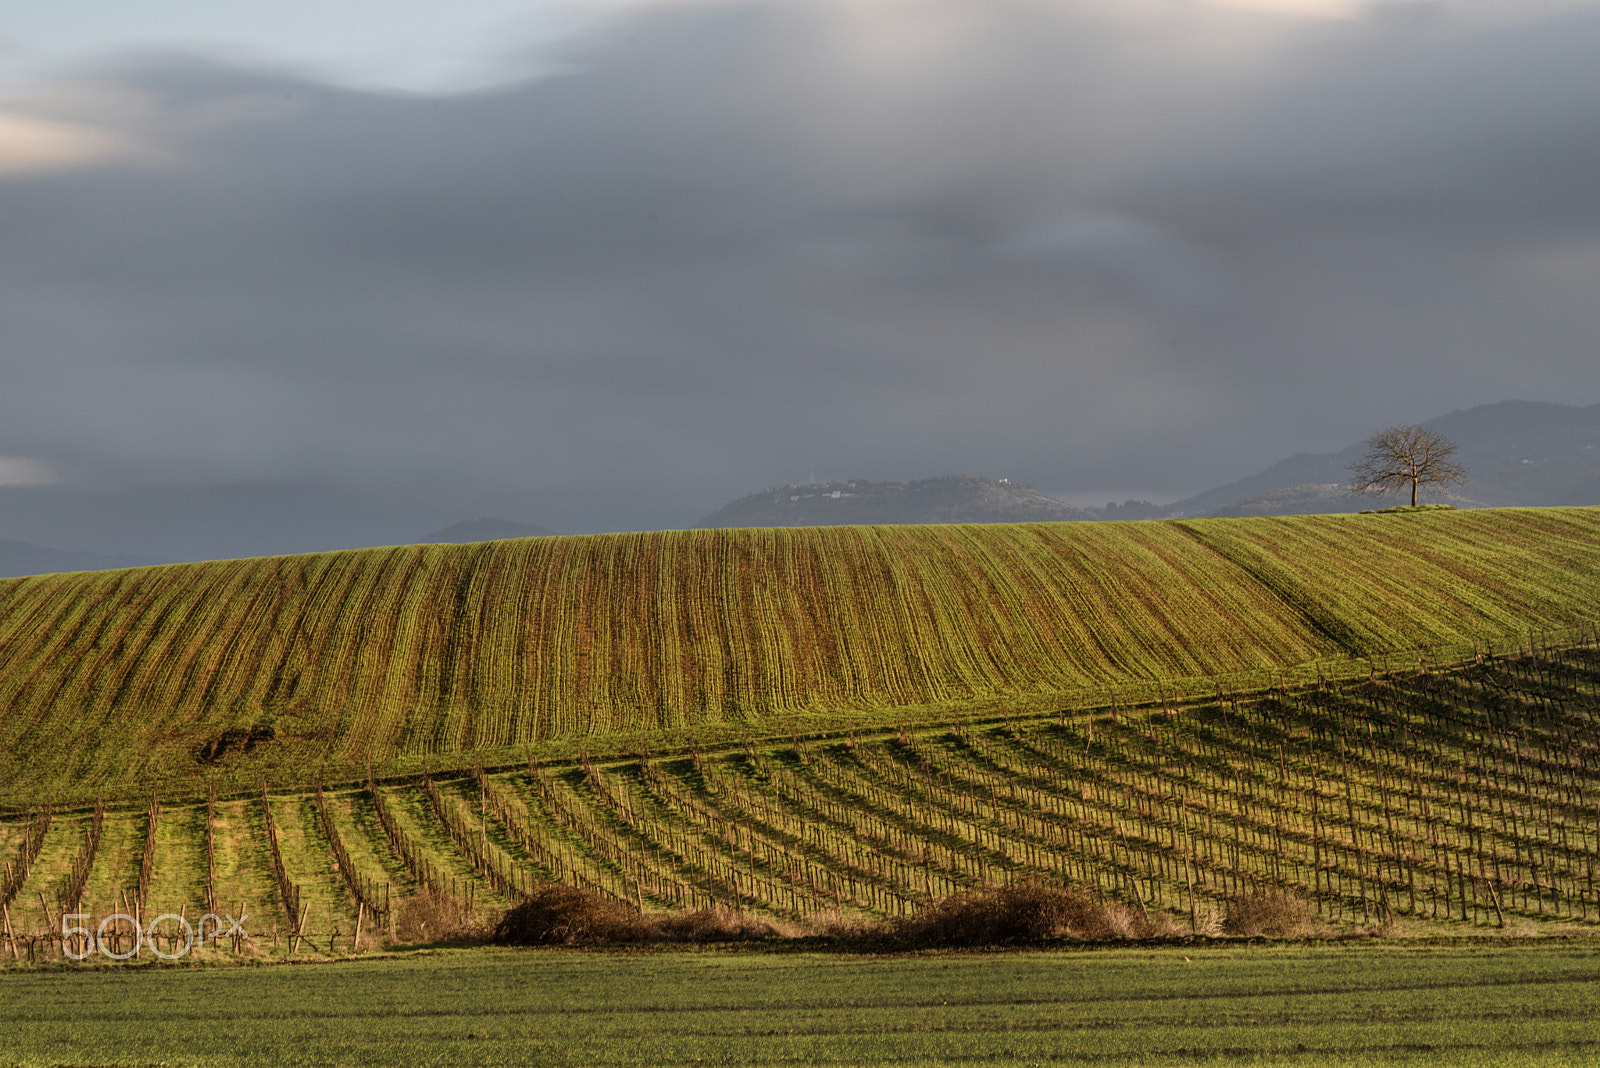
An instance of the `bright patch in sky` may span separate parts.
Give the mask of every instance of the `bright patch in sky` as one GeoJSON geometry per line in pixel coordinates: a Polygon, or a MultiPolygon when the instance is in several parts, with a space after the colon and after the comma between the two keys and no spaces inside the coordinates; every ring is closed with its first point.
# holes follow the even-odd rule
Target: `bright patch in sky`
{"type": "Polygon", "coordinates": [[[364,87],[432,91],[470,88],[504,79],[513,51],[530,49],[586,25],[596,15],[582,0],[476,0],[448,5],[408,0],[279,0],[271,4],[220,4],[210,0],[74,0],[69,4],[19,4],[0,29],[0,77],[38,77],[66,64],[93,61],[118,52],[177,49],[222,58],[293,65],[313,76],[364,87]]]}
{"type": "Polygon", "coordinates": [[[0,457],[0,485],[22,486],[51,484],[57,481],[57,477],[49,466],[35,459],[16,457],[0,457]]]}
{"type": "Polygon", "coordinates": [[[121,146],[117,139],[93,128],[0,111],[0,176],[33,171],[58,169],[95,161],[117,153],[121,146]]]}
{"type": "Polygon", "coordinates": [[[1215,5],[1279,14],[1319,18],[1347,18],[1357,16],[1368,4],[1368,0],[1208,0],[1215,5]]]}
{"type": "MultiPolygon", "coordinates": [[[[539,69],[539,50],[639,9],[766,5],[764,0],[466,0],[448,5],[415,0],[282,0],[269,4],[221,4],[211,0],[74,0],[67,4],[13,5],[0,32],[0,82],[34,79],[119,54],[158,51],[192,52],[226,61],[286,65],[310,77],[355,87],[428,93],[469,90],[523,78],[539,69]]],[[[1031,0],[1032,7],[1168,21],[1185,6],[1226,8],[1314,20],[1356,18],[1382,9],[1411,7],[1496,18],[1594,6],[1599,0],[1156,0],[1097,3],[1080,0],[1031,0]]],[[[848,18],[861,46],[875,49],[891,64],[930,54],[929,43],[945,41],[971,7],[940,0],[812,0],[848,18]],[[880,25],[893,28],[889,35],[874,31],[880,25]]]]}

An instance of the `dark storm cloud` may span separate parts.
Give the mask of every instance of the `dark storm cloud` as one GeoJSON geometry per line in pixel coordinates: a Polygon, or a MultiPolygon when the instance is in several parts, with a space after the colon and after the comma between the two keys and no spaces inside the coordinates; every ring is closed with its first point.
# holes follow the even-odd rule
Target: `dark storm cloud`
{"type": "Polygon", "coordinates": [[[5,342],[0,454],[41,458],[93,485],[309,481],[575,530],[687,524],[740,492],[807,476],[902,478],[957,471],[1021,477],[1062,492],[1140,487],[1177,496],[1307,449],[1335,449],[1383,424],[1510,396],[1595,400],[1600,148],[1600,17],[1594,12],[1476,21],[1411,5],[1337,23],[1276,18],[1192,5],[999,4],[989,0],[882,6],[841,1],[687,6],[634,14],[566,55],[565,73],[487,92],[440,98],[371,95],[180,58],[149,59],[14,107],[10,113],[114,139],[97,161],[0,173],[0,313],[5,342]]]}

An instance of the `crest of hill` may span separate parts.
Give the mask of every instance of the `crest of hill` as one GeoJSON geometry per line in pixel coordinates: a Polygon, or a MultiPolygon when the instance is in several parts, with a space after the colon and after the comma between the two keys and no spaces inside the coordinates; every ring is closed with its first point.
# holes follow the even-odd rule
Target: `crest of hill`
{"type": "Polygon", "coordinates": [[[1081,521],[1097,518],[1091,513],[1038,493],[1030,483],[970,476],[944,476],[904,483],[859,480],[777,486],[735,500],[695,525],[702,528],[774,527],[1081,521]]]}
{"type": "Polygon", "coordinates": [[[368,761],[398,767],[523,761],[529,747],[630,744],[633,738],[679,739],[706,728],[777,735],[864,716],[910,721],[987,701],[1041,699],[1088,687],[1214,677],[1589,622],[1600,597],[1600,509],[1493,510],[1183,521],[689,530],[408,546],[0,580],[0,798],[17,803],[127,792],[161,782],[192,793],[215,774],[239,782],[360,778],[368,761]]]}

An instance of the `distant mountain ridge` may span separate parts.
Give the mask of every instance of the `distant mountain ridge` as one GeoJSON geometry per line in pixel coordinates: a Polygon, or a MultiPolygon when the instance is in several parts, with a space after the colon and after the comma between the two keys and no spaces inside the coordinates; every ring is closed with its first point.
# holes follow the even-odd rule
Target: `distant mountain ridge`
{"type": "Polygon", "coordinates": [[[558,532],[545,527],[494,518],[482,518],[474,520],[464,520],[420,538],[418,543],[467,543],[515,538],[552,536],[558,532]]]}
{"type": "Polygon", "coordinates": [[[147,565],[152,561],[130,556],[110,556],[86,552],[63,550],[10,539],[0,539],[0,577],[20,577],[43,574],[114,569],[147,565]]]}
{"type": "MultiPolygon", "coordinates": [[[[1418,500],[1474,507],[1600,505],[1600,404],[1584,407],[1555,403],[1511,400],[1456,411],[1420,424],[1437,430],[1459,447],[1455,459],[1469,469],[1465,483],[1445,489],[1424,488],[1418,500]]],[[[1256,474],[1164,506],[1152,506],[1124,517],[1231,516],[1352,512],[1397,503],[1398,496],[1378,498],[1349,495],[1344,489],[1350,478],[1349,465],[1366,451],[1365,440],[1332,454],[1296,454],[1256,474]]],[[[1106,515],[1125,516],[1121,508],[1106,515]]]]}
{"type": "Polygon", "coordinates": [[[987,523],[1043,521],[1087,521],[1097,518],[1092,513],[1043,495],[1029,483],[969,476],[944,476],[902,483],[860,480],[775,486],[735,500],[695,525],[704,528],[830,526],[881,524],[987,523]]]}
{"type": "MultiPolygon", "coordinates": [[[[0,538],[0,577],[123,568],[183,560],[279,555],[402,542],[452,514],[433,505],[389,506],[379,499],[312,483],[265,483],[97,493],[60,486],[0,486],[0,510],[11,538],[0,538]],[[296,517],[314,512],[327,518],[326,528],[312,536],[296,517]],[[86,545],[97,551],[72,551],[49,547],[52,542],[86,545]]],[[[732,501],[695,525],[702,527],[735,527],[1060,521],[1314,514],[1362,511],[1398,503],[1400,497],[1357,497],[1346,493],[1350,465],[1366,448],[1360,440],[1332,454],[1294,454],[1254,474],[1168,504],[1134,501],[1104,509],[1082,510],[1039,492],[1029,483],[967,476],[947,476],[904,482],[839,481],[777,486],[732,501]]],[[[1442,492],[1424,487],[1420,499],[1466,507],[1600,505],[1600,406],[1509,400],[1456,411],[1424,422],[1458,444],[1457,459],[1469,469],[1466,482],[1442,492]]],[[[488,517],[453,523],[416,540],[426,543],[459,543],[555,535],[548,527],[488,517]]]]}

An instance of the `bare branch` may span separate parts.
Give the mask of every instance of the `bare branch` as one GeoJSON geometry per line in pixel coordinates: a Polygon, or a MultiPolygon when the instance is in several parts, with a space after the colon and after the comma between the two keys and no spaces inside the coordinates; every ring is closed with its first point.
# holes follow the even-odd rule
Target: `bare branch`
{"type": "Polygon", "coordinates": [[[1466,478],[1466,469],[1451,460],[1457,446],[1436,431],[1429,428],[1401,424],[1376,433],[1367,442],[1368,452],[1349,467],[1353,475],[1348,489],[1355,494],[1379,495],[1411,488],[1411,504],[1416,505],[1418,488],[1423,485],[1441,486],[1461,482],[1466,478]]]}

